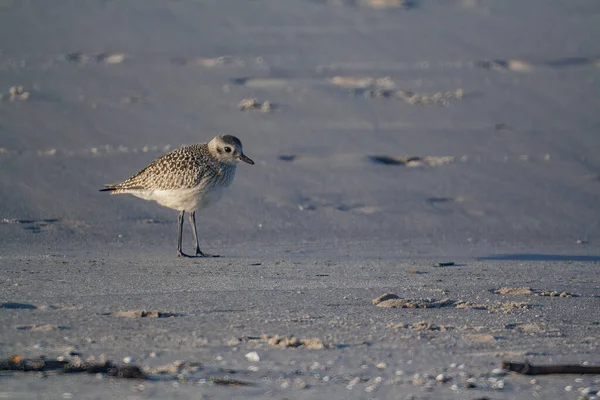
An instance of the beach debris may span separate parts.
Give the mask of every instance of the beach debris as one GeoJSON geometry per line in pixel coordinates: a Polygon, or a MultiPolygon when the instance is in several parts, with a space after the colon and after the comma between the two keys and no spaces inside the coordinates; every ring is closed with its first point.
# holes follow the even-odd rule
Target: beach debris
{"type": "Polygon", "coordinates": [[[31,325],[20,325],[16,326],[16,329],[19,330],[35,332],[50,332],[60,330],[64,330],[69,329],[68,327],[56,325],[54,324],[33,324],[31,325]]]}
{"type": "Polygon", "coordinates": [[[110,315],[119,317],[132,318],[162,318],[179,317],[184,315],[182,314],[169,312],[157,311],[135,310],[128,311],[119,311],[111,313],[106,313],[102,315],[110,315]]]}
{"type": "Polygon", "coordinates": [[[428,105],[447,106],[453,100],[461,100],[464,96],[464,89],[460,88],[453,91],[441,92],[437,92],[433,94],[420,93],[416,93],[409,91],[406,92],[401,90],[395,91],[395,96],[409,104],[414,105],[419,105],[424,106],[428,105]]]}
{"type": "Polygon", "coordinates": [[[377,305],[385,301],[392,299],[399,299],[399,297],[397,295],[388,293],[385,293],[380,296],[374,299],[372,299],[372,303],[373,305],[377,305]]]}
{"type": "Polygon", "coordinates": [[[549,290],[542,290],[540,291],[536,291],[535,294],[537,296],[558,297],[569,297],[567,298],[574,297],[578,297],[578,295],[566,292],[567,291],[561,291],[561,292],[549,290]]]}
{"type": "Polygon", "coordinates": [[[249,111],[253,110],[262,112],[264,113],[272,111],[275,107],[268,101],[260,102],[255,98],[247,98],[240,101],[239,105],[240,111],[249,111]]]}
{"type": "Polygon", "coordinates": [[[259,362],[260,360],[260,358],[257,352],[255,351],[254,351],[246,354],[245,353],[245,358],[252,362],[259,362]]]}
{"type": "Polygon", "coordinates": [[[96,55],[95,55],[94,59],[98,62],[103,62],[107,64],[119,64],[121,63],[125,60],[126,56],[124,53],[101,53],[96,55]]]}
{"type": "Polygon", "coordinates": [[[407,323],[388,323],[386,327],[398,330],[399,329],[408,329],[416,331],[434,331],[445,332],[456,328],[452,326],[437,325],[424,321],[420,321],[411,324],[407,323]]]}
{"type": "Polygon", "coordinates": [[[428,272],[419,271],[414,269],[410,269],[409,272],[411,274],[417,274],[417,275],[421,274],[425,274],[428,272]]]}
{"type": "Polygon", "coordinates": [[[372,300],[372,304],[384,308],[436,308],[451,307],[459,309],[467,309],[486,310],[491,313],[498,312],[510,313],[515,310],[529,309],[531,307],[529,304],[521,302],[501,302],[480,304],[471,302],[466,300],[454,300],[447,298],[437,300],[428,298],[416,299],[403,299],[394,294],[386,293],[372,300]]]}
{"type": "Polygon", "coordinates": [[[253,383],[239,380],[235,379],[210,377],[208,381],[211,384],[223,386],[233,387],[237,387],[256,386],[253,383]]]}
{"type": "Polygon", "coordinates": [[[377,78],[367,77],[343,76],[336,76],[327,80],[328,82],[336,86],[339,86],[348,89],[361,89],[371,88],[384,89],[391,90],[396,88],[395,84],[390,77],[377,78]]]}
{"type": "Polygon", "coordinates": [[[28,100],[30,96],[30,92],[26,92],[23,86],[11,86],[7,94],[0,94],[0,100],[2,100],[6,98],[8,98],[8,100],[12,102],[17,101],[24,101],[28,100]]]}
{"type": "Polygon", "coordinates": [[[208,58],[199,58],[193,61],[194,63],[202,67],[211,68],[219,66],[232,64],[236,64],[242,66],[246,63],[241,59],[225,55],[227,56],[223,56],[208,58]]]}
{"type": "Polygon", "coordinates": [[[453,306],[455,301],[448,299],[437,300],[433,299],[426,298],[420,299],[410,299],[393,298],[380,302],[376,304],[377,307],[388,308],[437,308],[453,306]]]}
{"type": "Polygon", "coordinates": [[[274,346],[283,347],[289,347],[311,349],[323,349],[326,347],[320,339],[316,338],[299,339],[293,336],[287,337],[281,337],[278,335],[276,335],[267,339],[267,343],[274,346]]]}
{"type": "Polygon", "coordinates": [[[360,6],[373,8],[378,9],[398,8],[409,9],[415,7],[415,0],[359,0],[358,3],[360,6]]]}
{"type": "Polygon", "coordinates": [[[48,360],[43,358],[31,359],[25,359],[18,355],[14,355],[6,359],[0,361],[0,371],[44,372],[49,371],[56,371],[64,373],[86,373],[95,374],[102,373],[115,378],[134,379],[148,379],[148,377],[139,367],[132,365],[120,366],[108,361],[98,363],[90,362],[85,362],[78,358],[71,360],[48,360]]]}
{"type": "Polygon", "coordinates": [[[374,87],[358,87],[350,89],[350,94],[355,95],[362,95],[369,98],[394,98],[402,100],[411,105],[432,106],[448,106],[452,100],[461,100],[464,96],[464,89],[460,88],[453,91],[441,92],[436,92],[432,94],[424,93],[418,93],[410,91],[398,90],[388,88],[374,87]]]}
{"type": "Polygon", "coordinates": [[[493,290],[493,293],[497,294],[506,295],[530,295],[550,297],[579,297],[576,295],[565,291],[541,290],[537,289],[533,289],[529,287],[518,287],[514,288],[508,287],[501,287],[501,288],[493,290]]]}
{"type": "Polygon", "coordinates": [[[516,72],[527,73],[533,71],[534,66],[530,63],[526,61],[513,59],[511,60],[485,60],[476,62],[475,65],[480,68],[497,71],[503,72],[510,71],[516,72]]]}
{"type": "Polygon", "coordinates": [[[460,88],[452,91],[429,93],[419,93],[397,89],[395,84],[390,77],[377,78],[369,77],[343,76],[336,76],[327,80],[330,84],[347,89],[351,95],[361,95],[368,98],[393,98],[405,101],[407,104],[425,106],[429,105],[446,106],[453,100],[461,100],[464,96],[464,89],[460,88]]]}
{"type": "Polygon", "coordinates": [[[439,262],[435,264],[434,263],[433,267],[444,267],[453,266],[456,264],[453,262],[439,262]]]}
{"type": "Polygon", "coordinates": [[[509,287],[504,287],[494,290],[494,293],[498,294],[507,295],[532,295],[534,292],[528,287],[511,288],[509,287]]]}
{"type": "Polygon", "coordinates": [[[282,348],[315,349],[335,348],[335,345],[323,343],[322,339],[314,338],[299,338],[295,336],[284,336],[276,335],[272,336],[265,334],[258,337],[251,337],[233,338],[228,341],[228,345],[238,345],[243,343],[252,344],[258,344],[265,343],[272,346],[276,346],[282,348]]]}
{"type": "Polygon", "coordinates": [[[467,335],[463,335],[463,339],[469,341],[483,343],[490,343],[494,342],[499,339],[498,337],[490,334],[465,334],[467,335]]]}
{"type": "Polygon", "coordinates": [[[198,362],[187,362],[180,360],[178,360],[168,364],[152,367],[144,368],[148,373],[162,375],[178,375],[184,372],[196,372],[202,368],[202,364],[198,362]]]}
{"type": "MultiPolygon", "coordinates": [[[[253,386],[255,383],[232,379],[228,376],[236,373],[236,370],[219,367],[217,371],[225,376],[210,376],[206,378],[195,378],[189,375],[203,369],[203,365],[198,362],[183,361],[179,360],[164,366],[147,367],[143,368],[132,364],[126,365],[118,365],[100,356],[96,362],[96,357],[91,356],[85,361],[78,356],[68,359],[62,356],[52,359],[42,356],[38,358],[27,359],[19,355],[14,355],[6,359],[0,359],[0,372],[33,372],[45,374],[60,374],[83,373],[94,374],[100,379],[111,377],[125,379],[172,381],[174,386],[184,383],[211,384],[234,387],[253,386]]],[[[133,357],[124,357],[130,358],[133,363],[133,357]]]]}
{"type": "Polygon", "coordinates": [[[122,53],[105,53],[87,54],[80,52],[73,52],[69,53],[65,53],[62,57],[65,61],[77,63],[86,63],[93,62],[111,64],[119,64],[123,62],[126,58],[126,54],[122,53]]]}
{"type": "Polygon", "coordinates": [[[515,372],[526,375],[535,375],[558,374],[600,374],[600,366],[578,365],[559,364],[555,365],[533,365],[528,362],[521,363],[509,362],[502,362],[502,369],[515,372]]]}

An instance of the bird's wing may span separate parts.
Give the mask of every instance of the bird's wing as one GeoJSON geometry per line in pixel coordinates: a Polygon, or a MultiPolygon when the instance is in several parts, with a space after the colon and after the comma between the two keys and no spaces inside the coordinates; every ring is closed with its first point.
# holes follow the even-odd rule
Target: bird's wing
{"type": "Polygon", "coordinates": [[[198,185],[206,174],[213,170],[209,167],[204,168],[200,167],[210,165],[208,157],[197,152],[188,151],[187,148],[183,148],[175,150],[160,157],[155,160],[145,168],[130,178],[121,183],[113,185],[105,185],[107,191],[126,191],[144,189],[149,189],[166,190],[173,189],[190,188],[198,185]]]}

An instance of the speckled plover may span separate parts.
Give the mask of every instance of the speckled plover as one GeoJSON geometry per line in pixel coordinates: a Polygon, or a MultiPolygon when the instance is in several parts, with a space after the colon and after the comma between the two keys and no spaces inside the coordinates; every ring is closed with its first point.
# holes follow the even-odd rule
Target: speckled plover
{"type": "Polygon", "coordinates": [[[182,252],[182,235],[184,215],[186,211],[190,212],[190,219],[195,242],[195,255],[205,257],[212,256],[201,251],[196,228],[195,217],[195,212],[220,199],[224,191],[234,180],[237,163],[243,161],[249,164],[255,163],[243,153],[241,141],[237,137],[230,135],[218,135],[209,142],[183,147],[170,152],[158,158],[137,174],[121,183],[105,185],[101,191],[108,191],[112,194],[128,193],[143,199],[155,201],[161,205],[180,211],[178,219],[178,243],[177,252],[178,256],[188,256],[182,252]]]}

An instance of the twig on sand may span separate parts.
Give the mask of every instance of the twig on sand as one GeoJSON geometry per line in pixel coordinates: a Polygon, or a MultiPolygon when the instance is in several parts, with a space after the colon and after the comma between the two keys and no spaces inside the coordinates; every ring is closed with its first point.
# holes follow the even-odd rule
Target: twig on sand
{"type": "Polygon", "coordinates": [[[254,386],[254,384],[252,383],[234,379],[226,379],[211,377],[208,381],[213,384],[218,385],[233,387],[254,386]]]}
{"type": "MultiPolygon", "coordinates": [[[[13,372],[53,372],[65,374],[74,373],[105,374],[106,376],[125,379],[134,379],[155,381],[174,380],[181,382],[182,379],[179,373],[183,369],[190,371],[195,371],[199,369],[200,363],[186,362],[176,362],[170,365],[168,370],[161,368],[147,373],[142,370],[142,368],[134,365],[118,365],[114,364],[110,361],[96,362],[82,361],[79,357],[72,360],[50,360],[42,357],[33,359],[25,359],[18,355],[14,355],[6,359],[0,359],[0,372],[6,371],[13,372]],[[166,376],[161,373],[167,372],[166,376]]],[[[211,376],[207,381],[211,384],[232,387],[246,387],[255,386],[254,383],[241,380],[211,376]]],[[[236,373],[236,370],[225,370],[219,369],[230,374],[236,373]]],[[[199,382],[202,380],[184,379],[184,381],[195,382],[199,382]]]]}
{"type": "Polygon", "coordinates": [[[42,358],[36,359],[24,359],[16,355],[0,361],[0,371],[46,372],[47,371],[57,371],[65,373],[80,373],[84,372],[92,374],[98,373],[102,373],[112,377],[128,379],[148,379],[148,376],[139,367],[132,365],[120,366],[116,365],[109,361],[99,363],[87,362],[80,362],[53,360],[47,360],[42,358]]]}
{"type": "Polygon", "coordinates": [[[503,362],[501,367],[504,369],[526,375],[535,375],[558,374],[600,374],[600,366],[567,365],[540,365],[536,366],[532,365],[527,362],[523,363],[503,362]]]}

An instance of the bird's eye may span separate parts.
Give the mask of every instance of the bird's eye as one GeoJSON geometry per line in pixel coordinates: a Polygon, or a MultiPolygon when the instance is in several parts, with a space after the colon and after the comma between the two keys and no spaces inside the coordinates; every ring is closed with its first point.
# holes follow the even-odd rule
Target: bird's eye
{"type": "Polygon", "coordinates": [[[230,153],[232,151],[231,147],[228,147],[228,146],[224,148],[225,152],[230,153]]]}

